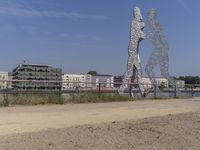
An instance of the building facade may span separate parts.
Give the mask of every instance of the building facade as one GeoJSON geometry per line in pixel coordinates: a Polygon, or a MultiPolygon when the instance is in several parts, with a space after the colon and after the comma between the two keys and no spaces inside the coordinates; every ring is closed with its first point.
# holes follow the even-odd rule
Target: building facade
{"type": "Polygon", "coordinates": [[[7,83],[8,77],[8,72],[0,72],[0,89],[7,89],[8,87],[8,81],[7,83]]]}
{"type": "Polygon", "coordinates": [[[168,79],[164,78],[160,78],[162,77],[158,78],[160,77],[156,78],[156,82],[158,86],[158,87],[163,88],[168,88],[169,87],[169,83],[168,79]]]}
{"type": "Polygon", "coordinates": [[[185,88],[185,81],[183,80],[176,80],[176,87],[179,88],[185,88]]]}
{"type": "Polygon", "coordinates": [[[118,88],[122,85],[123,81],[123,76],[114,76],[114,87],[117,88],[118,88]]]}
{"type": "Polygon", "coordinates": [[[145,90],[151,89],[153,86],[152,87],[151,82],[149,78],[145,77],[143,77],[142,80],[142,84],[145,90]]]}
{"type": "Polygon", "coordinates": [[[63,75],[62,76],[62,90],[67,90],[82,89],[86,89],[91,88],[92,84],[91,86],[91,77],[92,79],[91,75],[87,74],[65,74],[63,75]]]}
{"type": "Polygon", "coordinates": [[[96,76],[92,76],[92,87],[94,88],[98,88],[99,86],[99,84],[102,88],[106,89],[110,89],[114,88],[114,77],[111,75],[98,75],[96,76]]]}
{"type": "Polygon", "coordinates": [[[13,80],[12,84],[14,85],[12,85],[14,89],[25,90],[53,90],[58,91],[56,90],[61,90],[62,70],[62,69],[49,66],[45,65],[24,64],[23,64],[21,64],[15,68],[12,73],[14,82],[13,80]]]}
{"type": "MultiPolygon", "coordinates": [[[[169,83],[167,79],[165,78],[158,77],[154,80],[156,80],[156,83],[158,87],[163,88],[168,88],[169,87],[168,84],[169,83]]],[[[144,88],[144,89],[148,89],[153,88],[154,84],[153,86],[149,78],[145,77],[143,77],[142,80],[142,84],[144,88]]]]}
{"type": "Polygon", "coordinates": [[[13,72],[8,72],[8,78],[7,87],[8,89],[12,89],[13,88],[12,83],[13,78],[12,73],[13,72]]]}
{"type": "MultiPolygon", "coordinates": [[[[147,77],[142,77],[141,83],[143,87],[143,88],[147,90],[148,89],[153,88],[153,84],[152,86],[150,79],[147,77]]],[[[167,88],[168,86],[168,80],[164,78],[159,78],[159,77],[154,80],[156,80],[157,86],[161,87],[162,86],[163,88],[167,88]]],[[[122,78],[124,77],[120,76],[115,76],[114,79],[114,83],[115,81],[114,87],[120,87],[121,84],[119,83],[122,83],[122,78]]]]}

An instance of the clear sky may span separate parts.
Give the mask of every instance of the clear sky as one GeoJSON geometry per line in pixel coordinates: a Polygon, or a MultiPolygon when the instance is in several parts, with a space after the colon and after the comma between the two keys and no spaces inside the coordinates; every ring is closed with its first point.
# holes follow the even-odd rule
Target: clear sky
{"type": "MultiPolygon", "coordinates": [[[[129,39],[130,24],[132,17],[133,7],[138,6],[141,8],[144,20],[148,9],[153,7],[157,9],[159,19],[163,24],[167,40],[170,46],[169,54],[170,58],[170,71],[173,76],[186,75],[200,75],[200,8],[200,0],[0,0],[0,48],[1,52],[0,57],[0,71],[4,70],[9,71],[25,60],[29,63],[38,64],[48,64],[57,67],[63,68],[63,72],[70,73],[85,73],[90,70],[95,70],[100,73],[107,74],[121,75],[125,72],[128,52],[127,50],[129,39]]],[[[141,60],[144,67],[147,59],[153,48],[150,42],[147,40],[141,43],[140,50],[141,60]]]]}

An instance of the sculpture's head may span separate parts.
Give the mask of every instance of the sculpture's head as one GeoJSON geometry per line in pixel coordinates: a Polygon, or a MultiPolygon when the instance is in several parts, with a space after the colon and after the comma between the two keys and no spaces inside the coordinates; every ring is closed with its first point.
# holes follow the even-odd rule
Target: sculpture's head
{"type": "Polygon", "coordinates": [[[139,7],[135,7],[134,10],[134,16],[135,20],[140,21],[142,21],[142,17],[141,12],[139,7]]]}
{"type": "Polygon", "coordinates": [[[156,9],[152,8],[148,11],[148,19],[156,19],[157,18],[157,14],[156,9]]]}

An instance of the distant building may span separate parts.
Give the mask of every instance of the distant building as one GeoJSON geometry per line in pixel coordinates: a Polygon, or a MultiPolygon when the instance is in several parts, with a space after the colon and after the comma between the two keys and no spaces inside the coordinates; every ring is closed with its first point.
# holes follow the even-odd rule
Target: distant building
{"type": "Polygon", "coordinates": [[[8,88],[8,84],[6,80],[8,80],[8,72],[0,72],[0,89],[4,89],[8,88]]]}
{"type": "Polygon", "coordinates": [[[8,89],[9,89],[13,88],[12,83],[13,78],[12,73],[13,72],[8,72],[8,80],[7,85],[8,89]]]}
{"type": "Polygon", "coordinates": [[[142,84],[144,88],[145,89],[149,89],[153,87],[149,78],[145,77],[142,77],[142,84]]]}
{"type": "Polygon", "coordinates": [[[158,86],[158,87],[167,88],[169,87],[169,83],[168,79],[160,77],[161,78],[157,77],[159,78],[156,78],[156,82],[158,86]]]}
{"type": "Polygon", "coordinates": [[[183,80],[176,80],[176,87],[179,88],[184,88],[185,86],[185,81],[183,80]]]}
{"type": "MultiPolygon", "coordinates": [[[[158,87],[167,88],[168,86],[168,80],[165,78],[158,77],[154,80],[156,80],[156,83],[158,87]]],[[[154,84],[153,86],[149,78],[147,77],[143,77],[142,79],[142,83],[144,87],[144,89],[148,89],[153,88],[154,84]]]]}
{"type": "MultiPolygon", "coordinates": [[[[147,89],[148,89],[152,87],[151,83],[149,78],[145,77],[142,77],[142,84],[146,90],[147,89]]],[[[118,86],[119,88],[122,83],[123,81],[123,76],[115,76],[114,79],[114,87],[118,88],[118,86]]]]}
{"type": "Polygon", "coordinates": [[[56,90],[61,90],[61,85],[60,80],[61,82],[62,76],[62,69],[44,65],[26,64],[21,64],[15,68],[12,73],[13,75],[13,80],[18,80],[20,81],[14,81],[12,82],[13,86],[14,89],[25,90],[53,90],[58,91],[56,90]],[[19,80],[26,80],[31,81],[29,82],[25,82],[19,80]],[[37,82],[30,82],[32,81],[33,81],[36,80],[37,82]],[[57,81],[58,81],[60,82],[56,82],[57,81]],[[40,81],[42,82],[39,82],[40,81]]]}
{"type": "Polygon", "coordinates": [[[101,87],[105,89],[112,89],[114,86],[114,77],[111,75],[98,75],[96,76],[92,76],[92,84],[93,82],[92,86],[93,88],[97,88],[99,85],[99,83],[101,87]]]}
{"type": "Polygon", "coordinates": [[[87,74],[83,75],[77,74],[65,74],[63,75],[62,76],[62,90],[71,90],[79,88],[84,89],[91,88],[91,75],[87,74]]]}
{"type": "Polygon", "coordinates": [[[121,86],[123,81],[123,76],[114,76],[114,87],[117,88],[121,86]]]}

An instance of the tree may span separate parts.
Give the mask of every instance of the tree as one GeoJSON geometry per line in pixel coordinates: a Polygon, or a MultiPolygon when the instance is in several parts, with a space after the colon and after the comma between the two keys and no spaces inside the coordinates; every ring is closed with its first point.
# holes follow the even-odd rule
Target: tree
{"type": "Polygon", "coordinates": [[[95,71],[90,71],[86,74],[89,74],[93,76],[95,76],[99,74],[95,71]]]}
{"type": "Polygon", "coordinates": [[[183,76],[181,76],[176,79],[181,80],[185,81],[185,77],[183,76]]]}
{"type": "Polygon", "coordinates": [[[177,79],[185,81],[185,84],[200,84],[200,77],[198,76],[187,76],[183,77],[185,76],[181,76],[177,79]]]}

